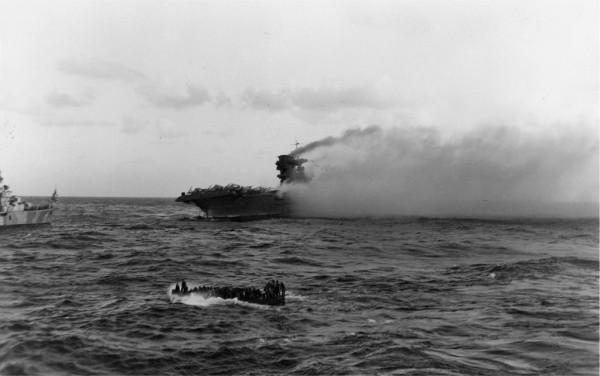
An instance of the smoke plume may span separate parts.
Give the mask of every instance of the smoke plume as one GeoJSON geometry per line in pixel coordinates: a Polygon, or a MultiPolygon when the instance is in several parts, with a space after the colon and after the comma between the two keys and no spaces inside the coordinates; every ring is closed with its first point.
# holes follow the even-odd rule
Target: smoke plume
{"type": "Polygon", "coordinates": [[[341,137],[328,137],[295,150],[293,154],[310,160],[305,166],[312,181],[305,184],[291,184],[283,188],[297,201],[301,215],[332,217],[378,215],[487,216],[598,216],[598,197],[599,151],[598,132],[594,129],[530,131],[503,126],[478,129],[454,138],[443,138],[436,129],[419,127],[384,129],[374,126],[363,129],[348,130],[341,137]]]}
{"type": "Polygon", "coordinates": [[[341,143],[351,143],[353,139],[355,139],[369,136],[370,134],[377,133],[381,131],[379,127],[375,126],[370,126],[363,130],[359,129],[350,129],[344,132],[344,134],[340,137],[332,137],[332,136],[316,141],[310,143],[304,146],[305,147],[298,148],[291,152],[290,155],[295,156],[299,156],[309,152],[317,148],[325,147],[330,146],[341,143]]]}

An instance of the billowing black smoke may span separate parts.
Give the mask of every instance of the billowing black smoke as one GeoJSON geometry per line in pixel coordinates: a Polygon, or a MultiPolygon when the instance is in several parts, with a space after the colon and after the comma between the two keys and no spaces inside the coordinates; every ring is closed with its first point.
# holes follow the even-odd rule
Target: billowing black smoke
{"type": "Polygon", "coordinates": [[[376,126],[371,126],[364,129],[350,129],[344,132],[344,134],[340,137],[327,137],[321,140],[315,141],[308,144],[291,152],[290,155],[295,156],[299,156],[309,152],[317,148],[323,147],[330,146],[340,143],[351,143],[353,139],[365,137],[371,134],[381,132],[380,128],[376,126]]]}
{"type": "Polygon", "coordinates": [[[436,129],[421,127],[384,129],[375,126],[363,129],[348,130],[340,137],[329,137],[309,144],[294,151],[294,155],[314,161],[306,165],[311,181],[306,184],[290,185],[284,188],[298,202],[302,215],[329,216],[398,215],[469,216],[598,216],[598,202],[599,146],[597,129],[578,128],[566,130],[526,131],[509,127],[482,128],[453,138],[443,138],[436,129]]]}

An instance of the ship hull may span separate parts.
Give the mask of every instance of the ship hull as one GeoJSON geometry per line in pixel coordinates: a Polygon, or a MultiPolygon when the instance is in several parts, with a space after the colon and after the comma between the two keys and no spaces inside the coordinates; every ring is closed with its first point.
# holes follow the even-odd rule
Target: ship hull
{"type": "Polygon", "coordinates": [[[237,220],[247,220],[264,218],[283,217],[291,216],[291,203],[288,198],[278,196],[276,192],[267,192],[262,194],[208,193],[187,195],[179,197],[176,201],[196,205],[204,212],[207,218],[237,220]]]}
{"type": "MultiPolygon", "coordinates": [[[[183,191],[176,201],[196,205],[205,213],[206,218],[217,219],[241,220],[274,217],[290,217],[295,211],[291,199],[282,192],[268,188],[262,187],[242,186],[235,184],[230,184],[223,186],[217,184],[207,188],[190,189],[187,193],[183,191]]],[[[280,155],[276,163],[277,169],[280,173],[276,176],[280,179],[281,186],[285,183],[306,182],[307,178],[302,164],[309,161],[293,155],[280,155]]]]}
{"type": "Polygon", "coordinates": [[[33,225],[46,224],[50,223],[52,215],[52,209],[46,209],[42,210],[18,211],[3,213],[0,217],[0,227],[4,226],[27,225],[33,225]]]}

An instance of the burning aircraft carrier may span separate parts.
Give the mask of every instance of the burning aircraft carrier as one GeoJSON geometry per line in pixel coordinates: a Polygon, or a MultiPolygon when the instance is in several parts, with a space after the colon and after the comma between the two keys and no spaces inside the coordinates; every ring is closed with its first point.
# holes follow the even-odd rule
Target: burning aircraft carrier
{"type": "MultiPolygon", "coordinates": [[[[289,196],[277,189],[262,187],[243,186],[235,184],[229,184],[225,186],[215,185],[205,188],[196,188],[187,192],[182,192],[176,201],[198,206],[204,214],[204,218],[213,219],[243,220],[276,217],[286,217],[294,214],[294,204],[289,196]]],[[[306,182],[307,178],[303,164],[308,161],[293,155],[280,155],[276,163],[276,169],[280,172],[277,176],[280,180],[280,185],[297,182],[306,182]]]]}

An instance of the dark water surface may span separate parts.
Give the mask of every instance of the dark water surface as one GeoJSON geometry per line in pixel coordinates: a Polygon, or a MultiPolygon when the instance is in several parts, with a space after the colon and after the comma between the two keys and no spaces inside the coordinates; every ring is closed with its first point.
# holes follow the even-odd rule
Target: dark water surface
{"type": "Polygon", "coordinates": [[[599,369],[598,220],[526,220],[428,219],[418,218],[312,219],[281,219],[239,223],[207,222],[191,220],[198,213],[191,207],[174,203],[172,199],[64,198],[52,225],[33,228],[5,228],[0,230],[0,374],[81,375],[279,374],[522,375],[597,375],[599,369]],[[268,278],[282,280],[287,286],[287,304],[283,307],[269,307],[212,298],[191,297],[183,301],[170,296],[168,290],[182,278],[191,284],[262,287],[268,278]]]}

